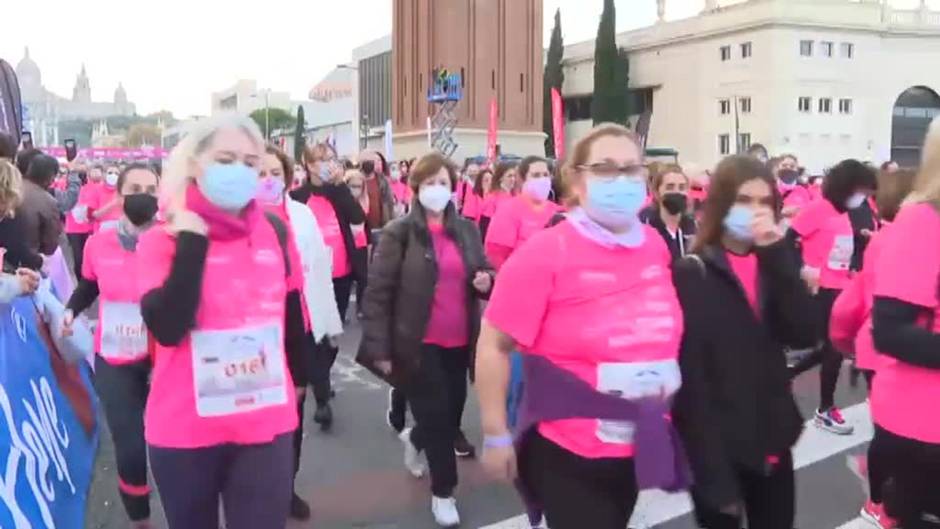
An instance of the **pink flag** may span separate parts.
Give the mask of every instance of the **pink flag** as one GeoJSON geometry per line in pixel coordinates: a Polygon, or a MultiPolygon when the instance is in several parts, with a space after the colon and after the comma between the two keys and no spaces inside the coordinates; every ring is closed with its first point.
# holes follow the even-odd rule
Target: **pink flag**
{"type": "Polygon", "coordinates": [[[496,151],[498,132],[498,105],[496,97],[494,96],[491,101],[490,105],[489,120],[487,139],[487,158],[492,165],[496,160],[496,151]]]}
{"type": "Polygon", "coordinates": [[[557,88],[551,88],[553,122],[553,127],[555,158],[559,160],[564,159],[565,149],[564,116],[562,97],[557,88]]]}

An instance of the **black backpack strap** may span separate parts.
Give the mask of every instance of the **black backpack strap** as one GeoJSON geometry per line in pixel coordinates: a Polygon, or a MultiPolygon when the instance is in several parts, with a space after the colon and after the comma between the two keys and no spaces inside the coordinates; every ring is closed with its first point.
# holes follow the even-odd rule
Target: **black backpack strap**
{"type": "Polygon", "coordinates": [[[269,212],[265,212],[265,216],[275,232],[281,249],[283,258],[285,265],[285,276],[291,276],[291,267],[288,249],[288,229],[284,222],[276,214],[269,212]]]}
{"type": "Polygon", "coordinates": [[[567,219],[564,213],[555,213],[549,220],[545,227],[545,228],[549,228],[553,227],[567,219]]]}

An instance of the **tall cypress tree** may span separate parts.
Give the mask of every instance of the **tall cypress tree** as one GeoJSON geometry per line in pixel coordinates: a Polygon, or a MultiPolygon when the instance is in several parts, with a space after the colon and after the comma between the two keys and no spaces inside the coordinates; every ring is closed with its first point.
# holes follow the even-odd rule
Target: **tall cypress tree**
{"type": "Polygon", "coordinates": [[[604,7],[599,24],[595,47],[594,80],[594,90],[591,113],[594,123],[611,122],[625,125],[628,116],[627,111],[627,77],[626,66],[623,57],[616,44],[616,14],[614,0],[604,0],[604,7]]]}
{"type": "Polygon", "coordinates": [[[564,74],[562,66],[564,47],[561,29],[560,9],[557,8],[554,19],[554,27],[552,33],[545,66],[543,90],[543,130],[547,136],[545,143],[546,156],[552,157],[556,155],[555,150],[551,91],[555,87],[560,93],[564,80],[564,74]]]}
{"type": "Polygon", "coordinates": [[[294,158],[296,162],[301,163],[303,150],[305,146],[305,115],[303,106],[299,104],[297,112],[297,120],[294,139],[294,158]]]}

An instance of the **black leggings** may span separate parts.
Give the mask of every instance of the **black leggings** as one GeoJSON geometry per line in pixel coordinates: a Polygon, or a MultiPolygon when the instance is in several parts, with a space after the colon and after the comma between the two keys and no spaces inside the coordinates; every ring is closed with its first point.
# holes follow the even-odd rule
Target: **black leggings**
{"type": "Polygon", "coordinates": [[[314,345],[312,360],[310,371],[310,380],[316,402],[319,405],[325,405],[332,397],[331,370],[334,364],[339,351],[338,347],[332,347],[325,337],[322,341],[314,345]]]}
{"type": "Polygon", "coordinates": [[[840,290],[821,288],[816,296],[817,307],[821,324],[820,328],[824,332],[820,348],[821,359],[820,382],[820,400],[819,409],[825,411],[833,407],[835,393],[843,360],[843,355],[835,349],[829,338],[829,327],[832,310],[835,301],[841,291],[840,290]]]}
{"type": "Polygon", "coordinates": [[[149,450],[153,472],[164,508],[169,529],[213,529],[219,527],[219,500],[223,505],[227,529],[285,528],[287,522],[291,497],[293,465],[293,431],[278,436],[271,442],[259,445],[241,445],[229,444],[193,449],[178,449],[150,446],[149,450]]]}
{"type": "MultiPolygon", "coordinates": [[[[738,468],[736,472],[738,484],[743,495],[743,502],[749,529],[792,529],[795,516],[795,485],[792,455],[787,451],[768,474],[759,473],[748,469],[738,468]]],[[[695,490],[693,486],[692,492],[693,500],[696,506],[696,516],[701,527],[708,529],[740,529],[742,525],[742,516],[734,516],[706,507],[696,500],[695,490]]]]}
{"type": "Polygon", "coordinates": [[[638,491],[632,458],[606,458],[590,459],[579,456],[542,437],[538,432],[532,432],[526,441],[522,456],[520,471],[525,482],[542,504],[547,525],[553,529],[625,529],[636,504],[638,491]]]}
{"type": "Polygon", "coordinates": [[[67,236],[68,243],[72,253],[74,267],[73,269],[77,280],[82,277],[82,267],[84,250],[89,234],[83,233],[69,233],[67,236]]]}
{"type": "Polygon", "coordinates": [[[881,427],[876,424],[873,442],[878,444],[886,474],[882,489],[886,511],[906,529],[940,529],[940,522],[925,520],[925,514],[940,520],[940,487],[937,480],[940,475],[940,444],[931,444],[899,436],[881,427]]]}
{"type": "Polygon", "coordinates": [[[426,452],[431,478],[432,495],[443,498],[452,496],[458,480],[454,442],[460,427],[461,418],[467,394],[467,377],[470,355],[469,348],[444,348],[424,343],[421,352],[421,362],[419,370],[405,385],[405,392],[416,423],[411,433],[411,442],[418,449],[426,452]]]}
{"type": "Polygon", "coordinates": [[[334,278],[333,281],[334,293],[338,311],[341,320],[345,325],[352,287],[355,276],[351,273],[345,276],[334,278]]]}
{"type": "Polygon", "coordinates": [[[96,354],[94,383],[101,400],[115,449],[120,496],[126,512],[131,520],[136,521],[149,519],[150,515],[147,456],[143,417],[149,391],[149,379],[151,368],[149,359],[126,365],[111,365],[96,354]]]}

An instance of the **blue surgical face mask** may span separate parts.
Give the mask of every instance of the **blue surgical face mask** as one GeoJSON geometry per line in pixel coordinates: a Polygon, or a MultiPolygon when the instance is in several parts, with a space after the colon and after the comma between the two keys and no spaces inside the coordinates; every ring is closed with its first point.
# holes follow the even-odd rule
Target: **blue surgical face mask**
{"type": "Polygon", "coordinates": [[[257,195],[258,175],[257,171],[241,163],[232,163],[226,164],[214,163],[206,167],[203,177],[197,182],[206,199],[222,209],[232,211],[241,210],[257,195]]]}
{"type": "Polygon", "coordinates": [[[583,208],[589,217],[599,224],[613,231],[618,231],[628,228],[638,220],[638,215],[647,197],[647,188],[644,180],[621,175],[613,179],[604,179],[588,178],[586,186],[587,195],[583,208]]]}
{"type": "Polygon", "coordinates": [[[733,238],[742,242],[753,242],[753,234],[751,226],[754,215],[753,210],[745,206],[738,204],[734,204],[728,212],[723,222],[726,233],[733,238]]]}

